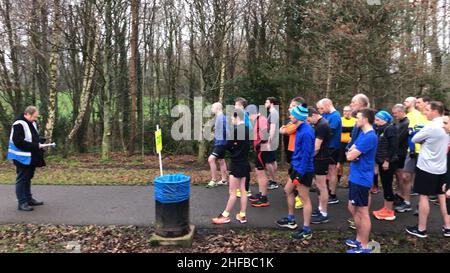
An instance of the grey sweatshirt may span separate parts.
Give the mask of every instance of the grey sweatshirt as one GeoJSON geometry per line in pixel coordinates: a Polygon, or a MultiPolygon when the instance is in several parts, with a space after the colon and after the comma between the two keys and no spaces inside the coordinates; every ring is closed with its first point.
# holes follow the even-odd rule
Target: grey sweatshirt
{"type": "Polygon", "coordinates": [[[443,128],[443,117],[438,117],[434,119],[415,135],[412,139],[413,142],[421,144],[421,148],[418,159],[417,167],[429,173],[438,175],[447,173],[447,153],[449,138],[449,136],[443,128]]]}

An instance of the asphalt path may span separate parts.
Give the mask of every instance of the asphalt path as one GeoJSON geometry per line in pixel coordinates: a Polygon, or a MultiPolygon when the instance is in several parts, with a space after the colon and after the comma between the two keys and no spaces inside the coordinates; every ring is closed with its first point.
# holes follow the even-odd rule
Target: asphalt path
{"type": "MultiPolygon", "coordinates": [[[[33,195],[36,199],[44,201],[46,205],[37,207],[31,212],[18,211],[14,189],[14,185],[0,185],[0,224],[53,224],[76,225],[127,225],[146,226],[153,225],[155,218],[155,200],[152,186],[76,186],[40,185],[32,186],[33,195]]],[[[218,228],[241,227],[264,228],[276,228],[275,221],[287,215],[287,209],[284,193],[282,187],[269,191],[270,206],[262,208],[249,207],[247,213],[248,223],[242,224],[233,221],[229,224],[218,226],[211,224],[211,218],[220,214],[224,209],[228,196],[228,187],[222,186],[212,189],[207,189],[202,186],[192,186],[190,196],[190,222],[200,228],[218,228]]],[[[346,219],[350,217],[347,207],[348,197],[348,189],[339,188],[337,193],[341,203],[329,206],[330,223],[311,226],[316,230],[346,230],[348,227],[346,219]]],[[[397,215],[397,221],[380,221],[372,218],[372,231],[378,232],[401,231],[408,225],[415,225],[418,219],[410,212],[397,215]]],[[[432,232],[440,232],[442,222],[438,206],[430,205],[431,209],[428,225],[428,230],[432,232]]],[[[382,193],[373,196],[372,209],[379,209],[382,205],[382,193]]],[[[302,211],[296,210],[297,222],[301,223],[302,211]]],[[[317,206],[317,193],[311,193],[314,206],[317,206]]],[[[240,210],[238,202],[232,215],[240,210]]],[[[413,205],[417,204],[417,197],[413,197],[413,205]]],[[[251,188],[256,191],[256,185],[251,188]]]]}

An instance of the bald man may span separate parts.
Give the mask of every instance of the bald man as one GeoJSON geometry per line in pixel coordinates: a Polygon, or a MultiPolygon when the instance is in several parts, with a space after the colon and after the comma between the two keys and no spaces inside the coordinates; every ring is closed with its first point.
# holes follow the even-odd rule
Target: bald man
{"type": "Polygon", "coordinates": [[[212,188],[221,185],[226,185],[228,180],[228,173],[226,163],[224,158],[226,149],[225,150],[226,140],[226,118],[223,112],[223,107],[220,102],[216,102],[211,106],[211,111],[216,117],[215,123],[214,140],[214,148],[212,154],[208,157],[208,162],[210,166],[211,174],[211,181],[208,183],[207,188],[212,188]],[[219,164],[220,170],[220,174],[216,165],[219,164]]]}
{"type": "MultiPolygon", "coordinates": [[[[407,109],[407,117],[409,121],[409,127],[408,125],[409,135],[409,147],[403,170],[403,180],[404,190],[402,194],[405,203],[410,205],[410,195],[416,195],[418,194],[412,191],[415,176],[418,155],[420,151],[420,144],[416,144],[412,142],[413,135],[426,125],[429,122],[423,112],[419,111],[421,109],[424,110],[422,104],[426,104],[429,99],[425,96],[425,102],[423,98],[418,99],[415,97],[409,97],[404,100],[404,105],[407,109]],[[417,105],[420,99],[420,108],[418,109],[417,105]]],[[[406,210],[399,207],[395,210],[400,213],[411,211],[411,209],[406,210]]],[[[415,214],[418,212],[416,210],[415,214]]]]}
{"type": "MultiPolygon", "coordinates": [[[[360,93],[354,96],[351,101],[350,106],[353,112],[353,116],[356,117],[357,112],[363,109],[371,107],[370,106],[370,102],[368,98],[365,94],[360,93]]],[[[346,148],[346,150],[349,150],[350,148],[355,142],[359,135],[361,131],[357,126],[355,126],[351,134],[351,139],[346,148]]]]}
{"type": "Polygon", "coordinates": [[[317,103],[317,105],[319,112],[323,112],[323,117],[328,121],[331,133],[329,144],[328,146],[329,148],[330,159],[328,171],[329,187],[329,204],[335,204],[339,203],[336,194],[337,183],[338,181],[337,167],[336,167],[339,160],[339,152],[341,140],[342,126],[342,122],[340,114],[335,108],[332,101],[328,98],[324,98],[317,103]]]}

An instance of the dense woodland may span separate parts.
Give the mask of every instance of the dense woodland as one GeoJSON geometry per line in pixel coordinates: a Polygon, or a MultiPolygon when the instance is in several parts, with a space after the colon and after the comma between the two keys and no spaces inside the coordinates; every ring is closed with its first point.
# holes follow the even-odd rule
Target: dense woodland
{"type": "Polygon", "coordinates": [[[205,159],[209,143],[205,141],[175,141],[170,138],[170,128],[175,119],[170,116],[171,107],[182,103],[194,109],[193,97],[204,97],[203,107],[216,101],[232,104],[235,97],[242,96],[256,104],[263,104],[266,96],[280,97],[280,112],[285,115],[289,98],[300,95],[312,102],[324,97],[332,98],[339,108],[349,103],[351,95],[362,92],[369,96],[374,107],[387,108],[411,95],[427,94],[446,103],[450,88],[450,0],[333,0],[110,0],[71,1],[67,0],[0,0],[0,135],[2,150],[6,151],[11,122],[28,104],[39,106],[41,132],[50,141],[55,141],[59,147],[55,153],[99,152],[106,161],[112,152],[141,153],[154,153],[153,132],[157,123],[163,127],[164,152],[197,154],[200,162],[205,159]]]}

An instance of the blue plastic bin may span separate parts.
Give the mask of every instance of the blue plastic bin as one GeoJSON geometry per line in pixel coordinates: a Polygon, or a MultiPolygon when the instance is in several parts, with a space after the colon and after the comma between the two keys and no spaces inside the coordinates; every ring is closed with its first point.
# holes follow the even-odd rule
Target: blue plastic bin
{"type": "Polygon", "coordinates": [[[154,181],[155,209],[155,233],[160,236],[170,238],[183,236],[189,233],[189,206],[190,184],[190,177],[183,174],[171,174],[157,177],[154,181]]]}

